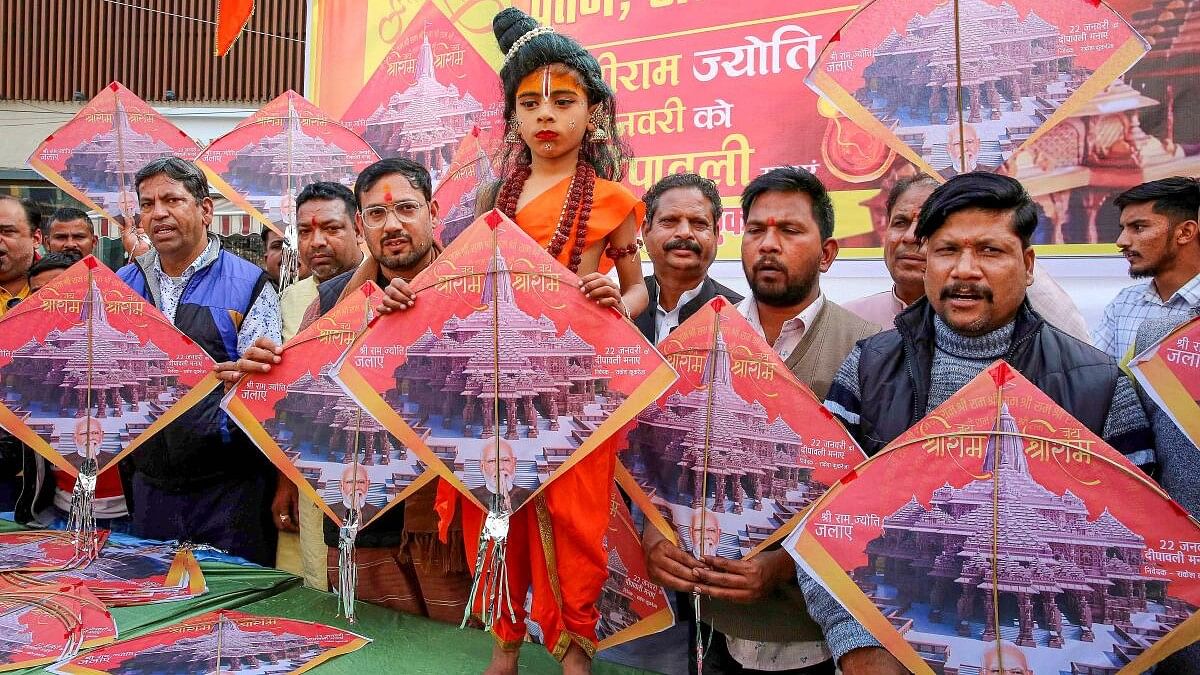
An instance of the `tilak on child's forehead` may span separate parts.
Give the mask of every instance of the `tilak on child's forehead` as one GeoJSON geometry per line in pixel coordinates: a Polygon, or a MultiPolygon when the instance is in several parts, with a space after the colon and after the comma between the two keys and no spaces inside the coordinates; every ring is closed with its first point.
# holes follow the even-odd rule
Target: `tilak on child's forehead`
{"type": "Polygon", "coordinates": [[[549,99],[551,90],[550,88],[551,84],[550,67],[548,65],[543,68],[542,85],[542,92],[543,102],[549,99]]]}

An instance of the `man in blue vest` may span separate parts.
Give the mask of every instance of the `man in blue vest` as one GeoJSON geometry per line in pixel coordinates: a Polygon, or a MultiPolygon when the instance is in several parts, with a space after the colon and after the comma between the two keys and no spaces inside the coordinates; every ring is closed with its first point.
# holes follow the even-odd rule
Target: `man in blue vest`
{"type": "MultiPolygon", "coordinates": [[[[153,248],[118,271],[120,278],[154,305],[183,332],[218,362],[217,370],[233,368],[240,354],[261,337],[280,341],[280,318],[277,294],[262,269],[222,249],[218,240],[207,231],[214,211],[205,174],[191,162],[172,157],[153,161],[134,176],[144,228],[153,248]]],[[[126,466],[133,534],[149,538],[208,544],[257,563],[271,565],[275,558],[276,530],[271,520],[270,502],[275,490],[275,471],[245,435],[218,409],[222,391],[216,390],[137,450],[126,466]]]]}

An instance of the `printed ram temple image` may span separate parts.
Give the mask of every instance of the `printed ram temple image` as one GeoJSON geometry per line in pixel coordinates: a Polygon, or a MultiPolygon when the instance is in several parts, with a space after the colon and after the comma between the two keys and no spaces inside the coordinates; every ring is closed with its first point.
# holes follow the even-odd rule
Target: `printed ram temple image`
{"type": "Polygon", "coordinates": [[[460,140],[470,133],[485,109],[470,92],[462,92],[453,84],[442,84],[436,77],[433,49],[426,34],[416,56],[415,81],[409,87],[392,95],[360,123],[364,126],[363,137],[382,157],[396,155],[414,160],[428,168],[434,181],[439,181],[449,166],[460,140]]]}
{"type": "Polygon", "coordinates": [[[149,340],[143,343],[133,331],[122,333],[109,323],[105,304],[95,284],[82,300],[50,300],[79,306],[79,322],[65,330],[52,329],[41,339],[34,338],[13,351],[10,362],[0,369],[4,404],[68,460],[77,465],[86,456],[89,444],[103,467],[104,453],[117,454],[186,393],[166,352],[149,340]]]}
{"type": "Polygon", "coordinates": [[[944,675],[975,674],[999,640],[1003,651],[1027,659],[1030,672],[1112,674],[1186,619],[1196,608],[1167,594],[1169,581],[1142,575],[1147,543],[1107,509],[1091,518],[1086,503],[1067,488],[1060,494],[1047,489],[1032,476],[1015,421],[1004,406],[996,429],[1013,435],[990,435],[982,467],[988,476],[956,489],[947,483],[933,492],[926,507],[915,497],[883,520],[883,534],[867,544],[868,563],[851,574],[858,586],[935,671],[944,675]],[[1090,656],[1071,649],[1083,643],[1104,656],[1090,656]]]}
{"type": "Polygon", "coordinates": [[[424,472],[424,465],[374,418],[345,393],[329,375],[332,365],[324,365],[315,376],[307,371],[287,387],[287,392],[275,405],[275,416],[264,424],[267,431],[329,506],[342,517],[357,499],[365,522],[405,489],[424,472]]]}
{"type": "Polygon", "coordinates": [[[621,459],[676,528],[682,542],[693,552],[704,542],[704,553],[739,559],[770,536],[830,487],[814,479],[811,466],[800,464],[802,437],[781,417],[771,420],[761,403],[747,400],[733,388],[730,358],[723,339],[719,339],[717,348],[708,354],[703,373],[711,374],[711,397],[708,386],[687,393],[673,392],[664,403],[651,405],[638,416],[638,425],[629,435],[629,448],[621,459]]]}
{"type": "Polygon", "coordinates": [[[597,350],[568,326],[561,330],[545,315],[536,318],[517,306],[511,274],[501,254],[497,251],[482,282],[481,308],[464,317],[451,316],[438,330],[428,330],[406,350],[406,360],[394,371],[395,385],[384,397],[424,439],[427,444],[483,503],[501,487],[508,493],[515,509],[566,460],[625,399],[625,395],[608,387],[608,378],[596,376],[597,350]]]}
{"type": "Polygon", "coordinates": [[[73,150],[67,159],[62,174],[69,181],[83,190],[102,208],[110,213],[134,213],[139,211],[134,182],[136,172],[151,161],[174,154],[173,149],[167,144],[135,130],[123,102],[118,101],[113,115],[113,127],[97,134],[73,150]]]}
{"type": "Polygon", "coordinates": [[[245,630],[232,620],[221,617],[209,632],[145,650],[132,656],[108,672],[114,675],[159,675],[165,673],[227,672],[243,675],[262,675],[293,672],[322,653],[322,649],[314,640],[299,635],[272,632],[268,630],[254,631],[245,630]]]}
{"type": "Polygon", "coordinates": [[[1060,54],[1061,31],[1030,9],[1023,16],[1008,2],[965,0],[960,3],[934,3],[928,14],[914,13],[903,26],[894,27],[874,49],[874,61],[863,70],[864,85],[854,93],[854,97],[935,168],[953,173],[963,172],[960,149],[946,137],[948,132],[958,135],[957,83],[961,72],[964,143],[967,147],[965,171],[996,168],[1025,140],[1088,78],[1090,71],[1073,63],[1073,56],[1060,54]],[[955,31],[954,11],[960,14],[960,31],[955,31]],[[956,33],[961,33],[961,48],[956,48],[956,33]]]}

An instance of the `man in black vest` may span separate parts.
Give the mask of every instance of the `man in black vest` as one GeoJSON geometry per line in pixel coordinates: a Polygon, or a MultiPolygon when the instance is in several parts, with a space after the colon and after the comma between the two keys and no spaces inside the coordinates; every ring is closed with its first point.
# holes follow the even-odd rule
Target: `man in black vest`
{"type": "Polygon", "coordinates": [[[633,321],[645,337],[655,345],[705,304],[720,294],[734,304],[741,302],[742,296],[710,278],[707,273],[715,258],[722,207],[719,193],[714,183],[695,174],[683,173],[665,177],[649,189],[643,197],[646,206],[643,239],[655,273],[644,278],[649,294],[648,308],[633,321]]]}
{"type": "MultiPolygon", "coordinates": [[[[844,423],[868,455],[876,453],[942,403],[997,359],[1003,359],[1093,432],[1149,473],[1154,467],[1153,437],[1135,390],[1111,357],[1050,325],[1028,305],[1026,289],[1033,279],[1034,252],[1029,242],[1037,223],[1035,204],[1017,180],[996,174],[971,172],[952,178],[932,193],[920,213],[916,235],[926,251],[925,296],[896,317],[896,328],[860,341],[839,370],[824,405],[844,423]]],[[[798,576],[813,618],[821,624],[831,649],[845,675],[907,672],[825,590],[802,572],[798,576]]]]}

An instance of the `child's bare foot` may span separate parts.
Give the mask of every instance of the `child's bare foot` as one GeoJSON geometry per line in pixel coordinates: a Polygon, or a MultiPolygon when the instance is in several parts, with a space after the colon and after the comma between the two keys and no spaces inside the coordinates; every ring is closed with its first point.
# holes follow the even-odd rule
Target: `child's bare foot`
{"type": "Polygon", "coordinates": [[[590,675],[591,671],[591,658],[576,644],[572,642],[561,663],[564,675],[590,675]]]}
{"type": "Polygon", "coordinates": [[[497,643],[493,648],[491,661],[485,670],[483,675],[516,675],[518,672],[518,663],[520,651],[519,645],[516,649],[510,650],[505,650],[497,643]]]}

